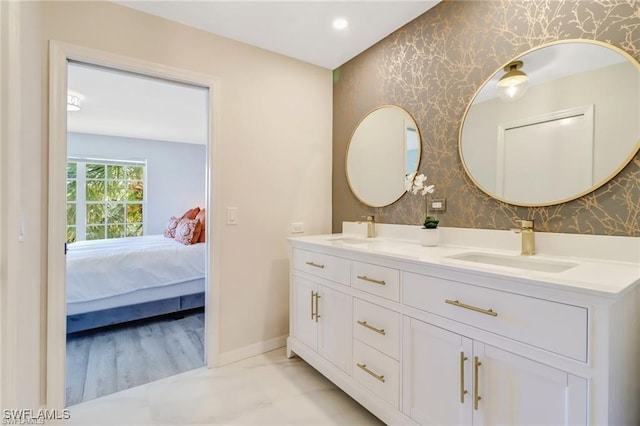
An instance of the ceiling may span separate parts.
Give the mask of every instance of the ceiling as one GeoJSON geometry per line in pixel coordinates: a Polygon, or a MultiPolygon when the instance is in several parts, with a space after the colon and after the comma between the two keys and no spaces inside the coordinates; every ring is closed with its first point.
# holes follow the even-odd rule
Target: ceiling
{"type": "MultiPolygon", "coordinates": [[[[521,70],[529,76],[529,87],[565,77],[575,74],[625,62],[626,58],[615,51],[593,43],[562,43],[535,50],[519,58],[524,63],[521,70]]],[[[497,98],[497,82],[506,73],[499,69],[478,93],[474,100],[475,103],[497,98]]]]}
{"type": "Polygon", "coordinates": [[[208,133],[208,93],[207,89],[175,83],[153,78],[80,64],[71,63],[68,67],[68,92],[81,98],[81,110],[67,113],[67,127],[69,132],[74,132],[197,144],[206,144],[208,133]]]}
{"type": "MultiPolygon", "coordinates": [[[[133,8],[329,69],[334,69],[357,55],[437,4],[440,0],[418,1],[241,1],[186,0],[178,1],[135,1],[114,1],[133,8]],[[348,27],[340,33],[332,28],[332,21],[339,16],[349,21],[348,27]]],[[[75,132],[177,142],[205,144],[207,133],[207,94],[205,90],[132,74],[71,63],[68,69],[68,91],[81,97],[82,110],[68,113],[68,131],[75,132]]]]}
{"type": "Polygon", "coordinates": [[[364,0],[316,1],[303,0],[291,1],[231,1],[207,0],[155,1],[115,0],[116,3],[213,33],[332,70],[346,62],[436,5],[442,0],[422,0],[368,1],[364,0]],[[337,32],[332,26],[333,20],[339,17],[345,18],[350,23],[346,29],[337,32]]]}

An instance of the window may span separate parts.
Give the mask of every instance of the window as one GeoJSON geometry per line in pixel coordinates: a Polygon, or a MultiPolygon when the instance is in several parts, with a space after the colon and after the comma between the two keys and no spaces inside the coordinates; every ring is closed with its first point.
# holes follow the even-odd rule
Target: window
{"type": "Polygon", "coordinates": [[[144,234],[144,186],[145,162],[117,162],[119,161],[69,159],[67,163],[67,242],[123,237],[140,236],[144,234]]]}

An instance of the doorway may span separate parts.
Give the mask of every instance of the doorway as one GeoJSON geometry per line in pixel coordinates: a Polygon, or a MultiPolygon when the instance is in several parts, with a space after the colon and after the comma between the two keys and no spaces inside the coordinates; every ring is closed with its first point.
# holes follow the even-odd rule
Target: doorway
{"type": "Polygon", "coordinates": [[[204,293],[206,285],[206,193],[205,188],[208,110],[208,89],[70,61],[67,68],[68,84],[67,124],[67,234],[66,275],[67,303],[66,406],[73,405],[203,366],[205,337],[204,316],[204,293]],[[178,235],[168,222],[180,226],[178,235]],[[180,223],[169,218],[183,218],[180,223]]]}
{"type": "MultiPolygon", "coordinates": [[[[209,213],[217,210],[219,195],[217,173],[219,169],[216,155],[218,139],[219,84],[217,79],[183,70],[58,42],[52,42],[50,54],[50,80],[49,221],[49,245],[47,339],[47,406],[51,408],[65,407],[66,353],[66,339],[68,322],[66,244],[73,226],[85,236],[102,234],[111,244],[129,233],[136,238],[152,226],[145,200],[137,200],[135,194],[124,193],[122,203],[112,203],[115,218],[125,218],[123,222],[104,220],[81,225],[68,223],[70,212],[66,189],[69,172],[78,179],[78,169],[83,167],[86,180],[88,168],[93,172],[90,178],[95,184],[104,173],[105,179],[101,185],[125,188],[133,181],[133,187],[145,188],[148,171],[144,159],[98,158],[91,156],[70,157],[67,142],[68,67],[70,63],[110,70],[116,73],[128,73],[146,79],[161,79],[164,83],[200,88],[206,92],[206,136],[204,182],[205,195],[198,209],[206,210],[205,219],[217,216],[209,213]],[[124,176],[119,183],[118,176],[124,176]],[[127,222],[129,212],[131,221],[127,222]]],[[[219,249],[216,239],[219,228],[218,221],[211,219],[204,230],[208,247],[204,252],[205,266],[204,295],[200,303],[205,307],[204,316],[187,308],[197,305],[199,301],[188,297],[192,293],[176,296],[183,309],[178,309],[188,322],[202,320],[205,327],[203,350],[204,364],[210,367],[217,365],[218,357],[219,301],[217,255],[219,249]]],[[[111,207],[106,204],[101,207],[91,206],[93,210],[105,211],[111,207]]],[[[146,311],[148,300],[136,299],[145,307],[136,311],[146,311]]],[[[90,218],[85,204],[83,215],[75,216],[90,218]]],[[[186,215],[176,207],[173,215],[186,215]]],[[[138,321],[151,321],[143,315],[138,321]]],[[[116,253],[125,250],[117,246],[116,253]]],[[[90,189],[85,180],[85,190],[90,189]]],[[[153,310],[152,315],[162,311],[153,310]]]]}

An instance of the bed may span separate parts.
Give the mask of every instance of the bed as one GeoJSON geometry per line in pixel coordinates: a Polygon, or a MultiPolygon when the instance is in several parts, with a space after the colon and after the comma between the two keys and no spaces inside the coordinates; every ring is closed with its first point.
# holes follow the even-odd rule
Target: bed
{"type": "Polygon", "coordinates": [[[75,332],[113,324],[196,308],[204,306],[206,243],[185,245],[162,235],[82,241],[69,244],[67,254],[67,333],[75,332]]]}

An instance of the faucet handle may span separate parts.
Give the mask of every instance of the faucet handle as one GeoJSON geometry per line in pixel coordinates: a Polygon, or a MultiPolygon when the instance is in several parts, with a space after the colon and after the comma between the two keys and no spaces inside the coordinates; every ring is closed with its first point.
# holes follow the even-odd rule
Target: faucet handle
{"type": "Polygon", "coordinates": [[[366,219],[366,221],[370,222],[374,222],[375,220],[375,216],[373,215],[364,215],[361,217],[366,219]]]}
{"type": "Polygon", "coordinates": [[[525,230],[533,230],[534,228],[534,220],[529,220],[519,219],[521,220],[516,220],[516,225],[517,223],[518,227],[512,228],[510,230],[516,233],[519,233],[525,230]]]}
{"type": "Polygon", "coordinates": [[[520,228],[524,230],[527,229],[533,230],[534,226],[534,220],[530,219],[525,220],[523,219],[524,220],[520,220],[516,221],[520,224],[520,228]]]}

